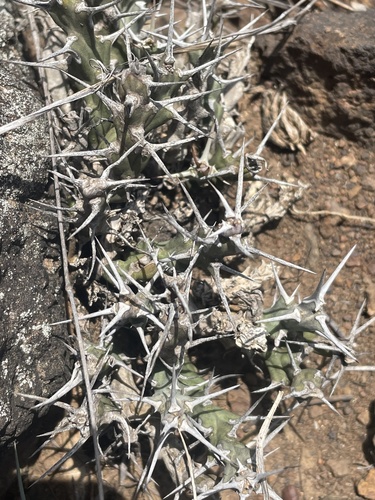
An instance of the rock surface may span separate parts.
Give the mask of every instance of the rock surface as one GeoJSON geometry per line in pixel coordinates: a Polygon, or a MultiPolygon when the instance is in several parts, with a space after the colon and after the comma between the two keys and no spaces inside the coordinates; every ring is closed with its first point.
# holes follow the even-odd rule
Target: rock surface
{"type": "MultiPolygon", "coordinates": [[[[2,469],[0,491],[6,487],[14,456],[13,442],[17,441],[21,457],[24,443],[41,432],[38,423],[41,414],[29,410],[36,403],[16,395],[20,393],[48,397],[66,382],[68,358],[63,342],[67,336],[65,327],[50,327],[49,323],[63,319],[65,310],[62,303],[61,280],[57,272],[59,265],[59,253],[57,248],[53,248],[52,241],[56,236],[56,222],[27,207],[26,200],[40,199],[48,179],[48,130],[46,120],[38,120],[29,126],[21,128],[0,137],[0,364],[0,464],[2,469]]],[[[0,124],[7,123],[40,108],[42,104],[35,92],[26,82],[33,81],[32,73],[11,64],[0,67],[0,124]]],[[[16,51],[12,34],[14,18],[0,3],[0,58],[20,58],[16,51]]],[[[25,452],[30,455],[32,449],[25,452]]]]}
{"type": "Polygon", "coordinates": [[[331,11],[310,13],[303,18],[289,37],[275,46],[275,38],[269,37],[263,43],[262,49],[265,55],[270,54],[264,73],[264,77],[280,83],[289,97],[293,97],[293,105],[310,124],[321,133],[358,141],[365,145],[375,145],[375,131],[373,127],[375,116],[375,87],[373,77],[375,73],[375,9],[370,9],[363,12],[338,11],[333,16],[331,11]]]}
{"type": "Polygon", "coordinates": [[[358,485],[358,492],[360,496],[368,500],[375,500],[375,469],[372,469],[363,480],[362,479],[358,485]]]}

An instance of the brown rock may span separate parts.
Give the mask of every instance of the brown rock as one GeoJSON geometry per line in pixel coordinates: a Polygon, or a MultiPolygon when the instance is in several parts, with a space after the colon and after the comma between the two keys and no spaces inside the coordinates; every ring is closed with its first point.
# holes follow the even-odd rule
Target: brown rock
{"type": "Polygon", "coordinates": [[[369,425],[370,421],[370,415],[368,409],[363,409],[357,416],[357,421],[364,426],[365,426],[369,425]]]}
{"type": "Polygon", "coordinates": [[[373,280],[367,276],[365,276],[364,280],[366,287],[365,293],[366,293],[367,304],[366,305],[368,314],[372,317],[375,313],[375,284],[373,280]]]}
{"type": "Polygon", "coordinates": [[[351,465],[348,459],[342,458],[338,458],[336,459],[331,459],[326,462],[326,465],[333,475],[335,477],[340,478],[347,477],[350,475],[351,471],[351,465]]]}
{"type": "Polygon", "coordinates": [[[293,485],[289,485],[285,487],[284,487],[282,491],[282,499],[285,500],[299,500],[300,496],[298,491],[296,487],[293,485]]]}
{"type": "Polygon", "coordinates": [[[350,190],[349,188],[348,195],[349,199],[353,199],[354,198],[358,195],[362,188],[361,185],[357,184],[355,184],[350,190]]]}
{"type": "Polygon", "coordinates": [[[317,127],[319,131],[339,137],[344,137],[367,144],[375,144],[375,131],[372,125],[375,117],[375,89],[371,82],[371,77],[375,72],[375,32],[373,28],[375,21],[375,10],[370,9],[365,12],[336,12],[334,16],[329,12],[313,12],[308,14],[296,27],[286,42],[274,50],[265,74],[275,83],[280,81],[292,99],[293,105],[313,128],[317,127]]]}
{"type": "Polygon", "coordinates": [[[371,469],[365,478],[360,481],[357,488],[359,495],[363,497],[368,500],[375,500],[375,469],[371,469]]]}

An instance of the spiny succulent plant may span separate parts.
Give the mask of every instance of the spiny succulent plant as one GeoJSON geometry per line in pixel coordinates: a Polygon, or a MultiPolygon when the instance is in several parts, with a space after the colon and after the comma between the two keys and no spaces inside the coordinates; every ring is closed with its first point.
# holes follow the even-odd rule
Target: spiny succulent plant
{"type": "MultiPolygon", "coordinates": [[[[259,194],[244,198],[254,182],[263,180],[261,151],[283,112],[282,108],[258,149],[250,153],[234,106],[244,91],[244,74],[234,74],[231,65],[237,52],[246,57],[250,46],[240,41],[287,27],[310,5],[300,2],[268,24],[258,25],[259,15],[238,31],[229,26],[227,17],[253,4],[191,2],[182,9],[173,1],[149,5],[143,1],[22,0],[23,4],[38,7],[48,13],[65,35],[65,43],[34,66],[62,71],[74,92],[24,119],[22,124],[60,106],[65,106],[54,132],[57,143],[66,148],[53,154],[55,186],[65,189],[62,203],[57,196],[57,211],[61,230],[64,223],[63,213],[72,214],[68,237],[76,246],[68,261],[63,230],[61,232],[65,278],[77,340],[71,352],[77,359],[70,381],[57,394],[35,406],[61,405],[68,413],[49,438],[66,429],[77,429],[81,436],[72,450],[44,475],[53,472],[92,436],[95,450],[99,498],[105,498],[100,466],[103,455],[100,438],[116,424],[118,445],[125,451],[128,468],[137,463],[140,443],[149,442],[149,457],[142,456],[141,471],[134,467],[136,495],[148,489],[154,479],[157,462],[162,460],[174,485],[168,495],[177,498],[189,493],[195,498],[207,498],[224,489],[235,489],[243,499],[253,491],[263,492],[265,497],[280,498],[267,483],[263,448],[286,422],[273,417],[282,397],[308,398],[317,395],[326,401],[322,388],[330,379],[320,371],[304,368],[301,362],[313,351],[323,352],[342,365],[355,358],[350,343],[359,330],[356,325],[348,342],[338,339],[329,329],[323,307],[325,294],[351,253],[347,255],[326,283],[323,276],[314,294],[300,301],[286,293],[275,273],[279,297],[270,309],[263,311],[261,284],[271,273],[270,264],[252,265],[241,274],[227,258],[237,256],[248,259],[257,256],[282,265],[296,266],[254,247],[246,213],[259,194]],[[290,394],[279,393],[268,415],[261,417],[252,414],[258,400],[242,418],[218,406],[213,400],[233,387],[219,388],[221,379],[199,370],[192,360],[193,350],[214,340],[242,351],[255,365],[264,361],[271,383],[267,391],[280,386],[290,394]],[[172,204],[149,215],[151,198],[170,189],[190,213],[179,220],[172,204]],[[238,439],[235,431],[248,419],[261,426],[259,434],[247,445],[238,439]],[[218,199],[216,221],[210,222],[196,191],[209,192],[218,199]],[[85,392],[79,409],[58,401],[76,386],[83,386],[85,392]],[[79,316],[71,281],[86,291],[87,312],[79,316]],[[236,187],[234,209],[228,201],[228,181],[236,187]],[[71,103],[84,99],[84,113],[75,114],[71,103]],[[168,228],[168,239],[157,233],[168,228]],[[89,326],[83,336],[83,321],[89,326]],[[156,220],[158,231],[151,226],[156,220]]],[[[42,15],[43,38],[55,40],[50,19],[42,15]]],[[[20,124],[20,120],[0,129],[1,134],[20,124]]]]}

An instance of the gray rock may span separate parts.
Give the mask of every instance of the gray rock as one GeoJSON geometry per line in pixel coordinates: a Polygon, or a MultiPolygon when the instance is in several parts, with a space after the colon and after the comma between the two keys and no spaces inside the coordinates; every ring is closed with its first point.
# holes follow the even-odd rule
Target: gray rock
{"type": "MultiPolygon", "coordinates": [[[[50,327],[49,324],[64,318],[64,309],[59,272],[59,258],[55,219],[30,209],[26,201],[40,199],[46,188],[49,164],[47,158],[49,151],[47,119],[40,119],[30,124],[0,137],[0,365],[0,465],[2,472],[0,482],[0,497],[11,477],[8,473],[13,467],[13,442],[17,441],[20,454],[28,457],[33,451],[33,439],[41,430],[39,426],[41,415],[47,411],[35,412],[29,408],[36,403],[17,395],[21,393],[49,397],[65,383],[69,375],[69,357],[63,342],[67,340],[66,327],[50,327]]],[[[0,69],[0,124],[7,123],[40,108],[42,104],[36,92],[29,83],[33,81],[33,73],[16,65],[4,64],[0,69]]],[[[0,6],[0,58],[20,58],[15,49],[12,38],[14,18],[12,14],[0,6]]]]}

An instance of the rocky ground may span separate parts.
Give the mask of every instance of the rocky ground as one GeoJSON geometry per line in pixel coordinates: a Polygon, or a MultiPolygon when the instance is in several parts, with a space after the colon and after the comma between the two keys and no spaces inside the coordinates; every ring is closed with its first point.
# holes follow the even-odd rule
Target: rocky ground
{"type": "MultiPolygon", "coordinates": [[[[272,146],[263,153],[269,164],[269,177],[298,181],[307,186],[302,197],[279,223],[262,231],[256,238],[257,246],[315,271],[319,275],[325,268],[329,274],[344,254],[356,243],[356,251],[336,281],[327,300],[327,310],[347,336],[363,300],[368,299],[362,321],[375,313],[375,270],[373,258],[375,220],[375,166],[373,118],[374,114],[374,85],[369,76],[375,69],[375,40],[373,30],[367,22],[375,17],[375,11],[355,13],[333,9],[325,9],[308,15],[287,42],[265,61],[262,84],[283,85],[291,104],[311,127],[315,137],[305,152],[289,153],[272,146]]],[[[374,443],[375,423],[374,400],[375,380],[373,371],[350,371],[339,382],[333,398],[340,417],[325,406],[317,402],[296,411],[290,426],[271,443],[276,451],[267,462],[269,467],[290,466],[285,472],[273,478],[272,483],[284,499],[326,500],[364,498],[375,499],[375,480],[371,467],[374,462],[374,443]]],[[[371,327],[358,338],[356,348],[360,365],[375,366],[375,328],[371,327]]],[[[286,268],[280,271],[282,280],[291,292],[299,282],[301,295],[308,295],[319,277],[294,272],[286,268]]],[[[241,116],[248,130],[257,133],[259,120],[256,104],[245,101],[241,116]]],[[[262,56],[271,54],[266,40],[261,50],[262,56]]]]}
{"type": "MultiPolygon", "coordinates": [[[[277,226],[260,233],[256,239],[258,247],[304,265],[320,274],[325,268],[329,272],[334,269],[340,259],[353,245],[357,244],[355,253],[339,276],[327,300],[327,309],[334,320],[341,325],[344,333],[348,334],[363,300],[367,298],[366,315],[373,315],[375,303],[374,288],[375,272],[372,256],[374,240],[374,212],[374,153],[354,143],[318,134],[305,155],[299,153],[294,157],[269,151],[266,155],[271,167],[270,175],[286,179],[298,179],[309,185],[302,198],[277,226]],[[345,216],[358,217],[352,219],[345,216]]],[[[275,489],[280,492],[285,484],[297,486],[301,499],[351,499],[357,496],[359,482],[369,473],[367,468],[374,460],[372,439],[375,430],[373,396],[375,388],[374,372],[369,371],[345,373],[334,393],[338,400],[335,406],[342,416],[341,419],[324,405],[316,404],[297,411],[291,425],[272,444],[279,449],[271,458],[268,464],[297,466],[274,478],[275,489]]],[[[283,269],[280,276],[290,292],[301,282],[300,294],[307,296],[318,280],[317,276],[296,274],[288,269],[283,269]]],[[[360,365],[375,365],[375,353],[373,348],[375,337],[375,329],[371,327],[358,338],[356,349],[359,354],[360,365]]],[[[372,494],[364,497],[374,498],[374,483],[372,483],[372,494]]]]}

